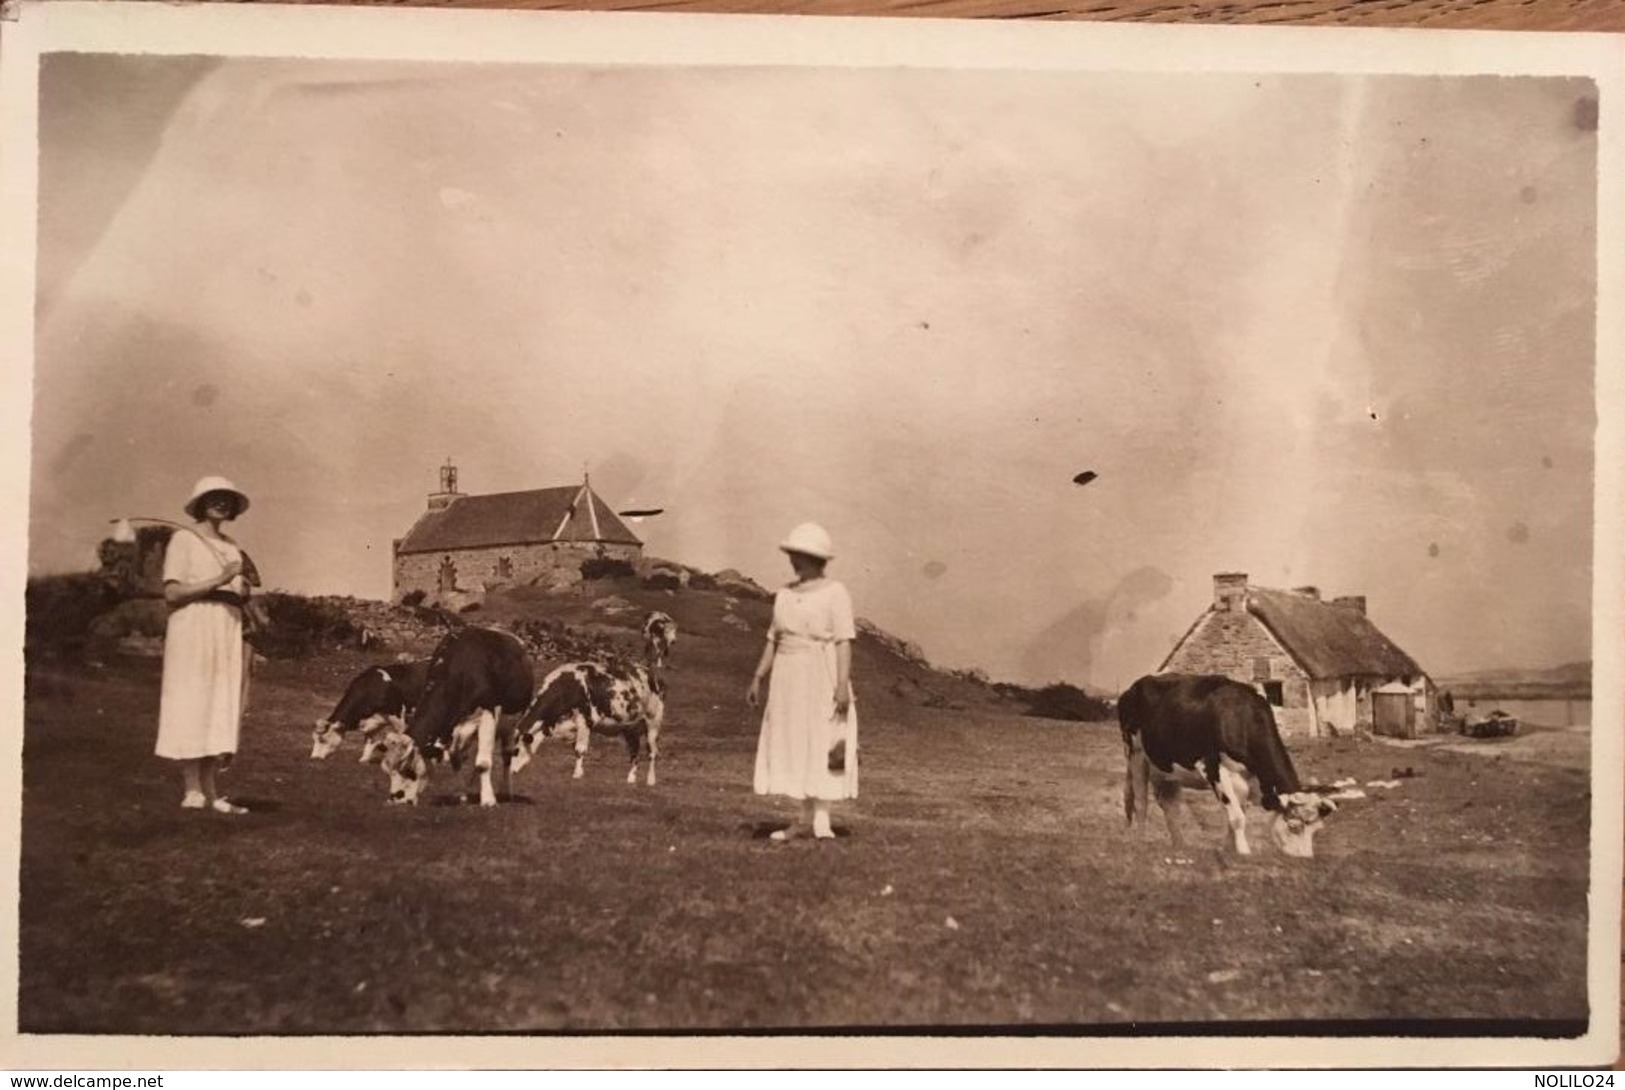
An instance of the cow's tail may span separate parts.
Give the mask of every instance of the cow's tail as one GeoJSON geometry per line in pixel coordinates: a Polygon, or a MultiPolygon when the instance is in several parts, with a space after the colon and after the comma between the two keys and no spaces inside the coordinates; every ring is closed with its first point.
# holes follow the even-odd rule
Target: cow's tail
{"type": "Polygon", "coordinates": [[[1123,806],[1127,824],[1133,825],[1138,807],[1138,796],[1149,790],[1148,769],[1142,769],[1136,759],[1136,740],[1141,731],[1145,713],[1145,699],[1137,682],[1119,698],[1117,709],[1121,736],[1125,754],[1125,779],[1123,791],[1123,806]]]}
{"type": "Polygon", "coordinates": [[[1126,757],[1132,757],[1134,746],[1134,737],[1141,732],[1146,713],[1144,694],[1138,681],[1120,696],[1117,708],[1120,730],[1126,757]]]}

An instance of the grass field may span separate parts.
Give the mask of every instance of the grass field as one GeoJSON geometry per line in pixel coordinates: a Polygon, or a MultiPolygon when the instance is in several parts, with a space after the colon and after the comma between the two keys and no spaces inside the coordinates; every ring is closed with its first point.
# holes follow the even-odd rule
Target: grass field
{"type": "MultiPolygon", "coordinates": [[[[838,841],[777,844],[764,838],[790,811],[749,791],[757,723],[741,699],[759,641],[726,617],[761,623],[766,604],[697,593],[662,599],[625,592],[635,610],[607,617],[582,598],[546,606],[554,617],[626,628],[657,600],[684,625],[674,664],[659,786],[627,787],[622,746],[597,742],[581,782],[562,743],[515,779],[515,803],[489,811],[454,803],[462,785],[439,769],[423,807],[385,808],[383,774],[358,762],[354,741],[325,763],[308,760],[310,726],[369,657],[350,652],[260,666],[239,759],[225,787],[255,812],[241,818],[180,811],[176,770],[153,756],[158,663],[113,657],[99,667],[35,664],[28,677],[24,771],[19,1027],[25,1032],[210,1034],[1065,1025],[1234,1020],[1584,1019],[1589,778],[1573,748],[1466,752],[1340,739],[1292,746],[1305,779],[1378,779],[1408,765],[1417,775],[1334,814],[1311,862],[1276,855],[1254,815],[1256,856],[1242,860],[1219,850],[1223,820],[1215,802],[1193,795],[1190,863],[1175,861],[1158,817],[1145,840],[1124,834],[1121,810],[1122,755],[1115,725],[1036,720],[863,642],[855,670],[862,723],[862,798],[837,810],[838,841]],[[898,681],[912,673],[963,707],[922,707],[898,681]]],[[[507,619],[541,603],[515,601],[507,619]]]]}

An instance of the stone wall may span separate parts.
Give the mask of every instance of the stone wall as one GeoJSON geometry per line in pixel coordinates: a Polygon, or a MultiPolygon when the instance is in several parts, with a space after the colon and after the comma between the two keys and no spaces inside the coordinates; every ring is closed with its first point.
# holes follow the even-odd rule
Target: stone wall
{"type": "Polygon", "coordinates": [[[626,544],[546,543],[399,555],[394,558],[392,599],[397,602],[415,590],[421,590],[427,603],[442,599],[441,572],[445,558],[451,557],[456,578],[451,595],[479,595],[490,587],[537,585],[560,587],[579,583],[581,562],[594,557],[619,560],[635,566],[641,558],[641,546],[626,544]]]}
{"type": "Polygon", "coordinates": [[[1253,685],[1262,692],[1264,680],[1282,683],[1282,704],[1274,708],[1277,725],[1283,734],[1311,736],[1318,732],[1318,719],[1314,710],[1309,678],[1255,616],[1246,612],[1215,610],[1208,612],[1182,643],[1178,645],[1163,669],[1167,672],[1222,675],[1253,685]]]}

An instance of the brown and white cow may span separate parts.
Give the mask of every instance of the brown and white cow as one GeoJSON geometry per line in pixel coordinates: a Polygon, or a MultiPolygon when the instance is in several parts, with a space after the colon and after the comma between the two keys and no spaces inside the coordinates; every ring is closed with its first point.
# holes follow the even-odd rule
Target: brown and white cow
{"type": "Polygon", "coordinates": [[[325,759],[340,747],[348,730],[360,730],[364,743],[360,760],[367,763],[380,751],[384,728],[393,725],[404,731],[407,714],[420,702],[428,671],[428,661],[373,665],[363,670],[350,681],[334,709],[327,717],[317,720],[313,732],[312,759],[325,759]]]}
{"type": "Polygon", "coordinates": [[[1314,793],[1302,791],[1293,764],[1280,737],[1268,700],[1250,686],[1226,677],[1169,674],[1141,677],[1122,695],[1117,707],[1128,762],[1123,805],[1129,823],[1146,822],[1150,792],[1154,789],[1176,849],[1183,844],[1175,813],[1181,806],[1180,768],[1199,772],[1224,807],[1236,852],[1250,855],[1244,809],[1250,777],[1258,782],[1263,808],[1271,813],[1269,828],[1272,840],[1287,856],[1312,857],[1314,836],[1336,804],[1314,793]]]}
{"type": "Polygon", "coordinates": [[[573,778],[582,778],[592,733],[618,734],[625,740],[631,761],[626,783],[636,784],[640,750],[646,741],[649,755],[647,785],[655,785],[659,737],[664,715],[664,684],[649,668],[632,663],[574,662],[557,668],[548,674],[518,724],[518,750],[512,767],[516,773],[526,765],[543,741],[560,732],[573,732],[576,757],[573,778]]]}
{"type": "Polygon", "coordinates": [[[534,671],[524,646],[514,635],[495,629],[469,626],[444,636],[430,660],[422,700],[408,719],[406,731],[391,731],[384,742],[383,770],[390,776],[390,803],[416,804],[425,785],[430,761],[447,760],[460,767],[470,748],[474,748],[481,806],[494,806],[498,802],[491,775],[498,764],[506,782],[513,742],[505,737],[498,745],[498,729],[502,716],[527,707],[533,693],[534,671]]]}
{"type": "Polygon", "coordinates": [[[664,612],[654,611],[647,616],[643,625],[642,632],[644,638],[646,658],[651,669],[658,671],[666,666],[678,634],[678,626],[674,619],[664,612]]]}

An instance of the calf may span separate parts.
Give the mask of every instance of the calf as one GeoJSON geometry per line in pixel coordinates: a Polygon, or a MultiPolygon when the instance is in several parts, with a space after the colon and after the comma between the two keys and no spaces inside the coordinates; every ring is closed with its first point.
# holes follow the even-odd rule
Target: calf
{"type": "Polygon", "coordinates": [[[349,730],[360,729],[364,742],[360,760],[367,763],[380,748],[382,728],[393,723],[404,730],[405,718],[421,699],[429,664],[423,661],[370,666],[350,681],[332,713],[328,717],[315,721],[311,759],[324,759],[337,750],[349,730]]]}
{"type": "Polygon", "coordinates": [[[1220,676],[1158,675],[1139,678],[1119,700],[1118,713],[1128,764],[1124,795],[1125,814],[1131,826],[1137,815],[1143,827],[1153,786],[1176,849],[1182,844],[1175,813],[1181,802],[1177,766],[1200,772],[1226,811],[1236,852],[1249,855],[1244,809],[1250,776],[1259,783],[1262,806],[1272,814],[1269,827],[1273,841],[1288,856],[1311,857],[1314,837],[1326,815],[1336,810],[1335,803],[1303,790],[1278,732],[1269,703],[1252,686],[1220,676]]]}
{"type": "Polygon", "coordinates": [[[646,739],[649,756],[647,785],[655,785],[658,740],[664,714],[664,684],[645,666],[623,663],[574,662],[559,667],[548,674],[518,725],[518,751],[513,764],[514,772],[523,768],[544,740],[563,730],[573,731],[576,757],[573,778],[582,778],[585,760],[593,732],[620,734],[625,741],[632,761],[626,783],[636,784],[640,750],[646,739]]]}
{"type": "Polygon", "coordinates": [[[496,746],[500,716],[526,707],[532,696],[535,675],[525,648],[516,637],[498,630],[471,626],[453,632],[443,638],[430,660],[422,699],[408,721],[406,731],[395,731],[386,739],[382,766],[390,778],[390,801],[415,805],[426,781],[429,760],[448,759],[459,768],[471,742],[475,744],[475,767],[479,775],[480,805],[495,806],[497,799],[491,772],[500,759],[506,781],[512,741],[496,746]]]}
{"type": "Polygon", "coordinates": [[[646,658],[652,670],[659,670],[665,666],[677,638],[678,630],[675,620],[663,612],[656,611],[650,613],[644,623],[642,631],[645,643],[646,658]]]}

